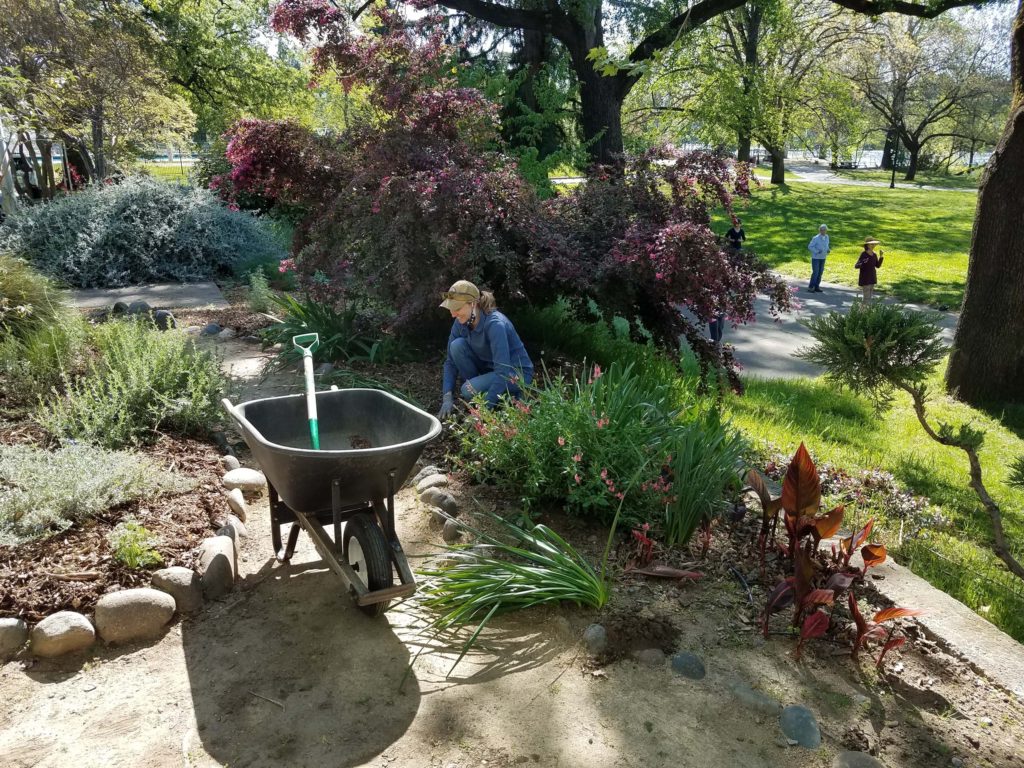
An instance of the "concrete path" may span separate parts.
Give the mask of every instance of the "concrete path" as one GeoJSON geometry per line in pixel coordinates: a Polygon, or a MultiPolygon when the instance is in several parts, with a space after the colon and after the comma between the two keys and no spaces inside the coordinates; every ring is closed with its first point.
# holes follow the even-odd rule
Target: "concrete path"
{"type": "MultiPolygon", "coordinates": [[[[795,357],[795,352],[814,342],[806,323],[809,319],[822,316],[831,311],[847,312],[855,299],[859,299],[860,291],[856,287],[821,282],[822,293],[810,293],[806,291],[807,279],[784,278],[791,289],[795,289],[794,297],[800,305],[796,311],[783,316],[779,321],[773,320],[768,312],[769,304],[768,299],[760,295],[756,301],[757,322],[725,331],[724,341],[733,344],[736,350],[736,358],[742,366],[741,375],[762,378],[816,377],[824,371],[819,367],[795,357]]],[[[909,304],[905,306],[936,315],[942,330],[941,339],[949,346],[952,342],[958,315],[952,312],[938,313],[923,306],[909,304]]],[[[895,300],[886,298],[889,303],[895,300]]]]}
{"type": "Polygon", "coordinates": [[[69,292],[72,303],[76,306],[87,309],[109,308],[118,301],[130,302],[140,300],[145,301],[154,309],[224,309],[230,306],[217,286],[211,282],[179,284],[154,284],[113,289],[94,289],[74,290],[69,292]]]}
{"type": "MultiPolygon", "coordinates": [[[[804,182],[838,184],[854,186],[865,186],[889,188],[889,182],[870,180],[862,180],[852,179],[835,174],[828,165],[821,165],[803,162],[796,162],[786,165],[787,178],[792,174],[793,180],[804,182]]],[[[977,189],[965,189],[927,185],[897,181],[895,187],[899,189],[970,192],[977,193],[977,189]]]]}

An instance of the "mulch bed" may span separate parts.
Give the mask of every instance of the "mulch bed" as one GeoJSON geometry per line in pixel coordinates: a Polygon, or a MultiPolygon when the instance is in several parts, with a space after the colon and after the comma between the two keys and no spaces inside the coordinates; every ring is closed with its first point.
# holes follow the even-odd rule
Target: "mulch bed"
{"type": "Polygon", "coordinates": [[[219,484],[223,471],[219,453],[214,446],[194,440],[165,436],[142,452],[167,469],[195,479],[197,487],[186,493],[123,505],[53,536],[12,547],[0,547],[0,617],[18,617],[33,623],[61,609],[90,613],[102,594],[120,588],[149,586],[152,571],[128,569],[113,559],[106,535],[125,517],[134,517],[158,539],[157,550],[163,558],[163,567],[177,565],[192,567],[196,547],[229,512],[219,484]]]}

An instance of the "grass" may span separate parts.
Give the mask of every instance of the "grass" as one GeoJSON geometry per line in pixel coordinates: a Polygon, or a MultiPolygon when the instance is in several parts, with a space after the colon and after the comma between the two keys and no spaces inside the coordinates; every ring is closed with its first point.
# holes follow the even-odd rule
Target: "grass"
{"type": "MultiPolygon", "coordinates": [[[[746,244],[774,269],[786,275],[808,278],[811,260],[806,246],[822,222],[828,224],[833,249],[825,268],[824,281],[855,286],[858,274],[853,266],[862,249],[863,238],[870,236],[881,239],[886,261],[879,271],[879,291],[913,302],[958,309],[962,301],[967,269],[967,261],[977,197],[973,192],[912,190],[815,183],[794,183],[777,186],[766,186],[754,192],[752,198],[737,205],[747,237],[746,244]]],[[[723,215],[713,225],[719,233],[728,228],[723,215]]]]}
{"type": "Polygon", "coordinates": [[[178,163],[166,163],[144,162],[140,164],[140,169],[154,178],[161,181],[165,181],[171,183],[188,184],[191,165],[182,165],[178,163]]]}
{"type": "MultiPolygon", "coordinates": [[[[909,182],[904,179],[903,174],[897,171],[896,176],[896,183],[923,186],[933,186],[956,190],[976,190],[981,177],[981,167],[976,167],[974,172],[970,174],[965,173],[954,175],[945,173],[920,171],[915,174],[915,180],[909,182]]],[[[851,170],[837,170],[832,173],[842,178],[861,181],[879,181],[888,184],[892,179],[891,171],[879,169],[855,169],[851,170]]]]}
{"type": "MultiPolygon", "coordinates": [[[[963,452],[938,445],[927,437],[914,416],[909,397],[898,395],[891,411],[877,415],[866,400],[848,392],[839,392],[822,380],[750,380],[745,397],[729,398],[726,406],[733,423],[756,441],[770,441],[789,454],[804,440],[816,461],[826,461],[853,471],[879,468],[889,471],[912,492],[929,497],[949,521],[945,530],[904,544],[896,556],[935,585],[974,608],[1019,640],[1024,641],[1024,597],[1015,597],[1010,590],[1018,588],[1024,596],[1024,586],[1007,577],[1005,569],[989,551],[990,523],[968,485],[968,464],[963,452]]],[[[928,383],[934,395],[928,410],[934,423],[940,419],[955,424],[969,422],[987,432],[980,455],[988,488],[1002,508],[1009,541],[1024,541],[1024,492],[1007,486],[1008,468],[1015,457],[1024,455],[1024,405],[978,410],[941,395],[941,363],[928,383]]],[[[898,545],[899,520],[881,520],[881,539],[898,545]]]]}

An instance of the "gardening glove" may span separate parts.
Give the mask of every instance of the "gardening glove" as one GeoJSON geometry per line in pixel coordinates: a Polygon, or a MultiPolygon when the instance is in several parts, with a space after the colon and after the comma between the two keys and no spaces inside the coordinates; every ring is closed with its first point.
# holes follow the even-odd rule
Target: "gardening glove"
{"type": "Polygon", "coordinates": [[[437,419],[445,419],[451,416],[454,408],[453,395],[451,392],[444,393],[442,403],[440,409],[437,414],[437,419]]]}

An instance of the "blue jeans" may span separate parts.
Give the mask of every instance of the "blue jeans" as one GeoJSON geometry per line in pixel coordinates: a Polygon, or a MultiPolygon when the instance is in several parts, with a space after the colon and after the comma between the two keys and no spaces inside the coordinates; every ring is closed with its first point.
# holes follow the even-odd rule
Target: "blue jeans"
{"type": "Polygon", "coordinates": [[[716,318],[709,321],[709,331],[710,341],[717,345],[721,345],[723,336],[725,321],[724,314],[719,314],[716,318]]]}
{"type": "Polygon", "coordinates": [[[812,290],[819,288],[825,264],[825,259],[811,259],[812,269],[812,274],[808,288],[812,290]]]}
{"type": "MultiPolygon", "coordinates": [[[[464,399],[469,400],[479,393],[483,394],[487,405],[492,408],[496,406],[501,396],[507,394],[518,399],[522,393],[520,388],[516,382],[507,380],[492,370],[487,370],[485,365],[473,351],[466,339],[458,338],[449,343],[448,354],[449,360],[457,367],[459,377],[463,382],[459,392],[464,399]]],[[[533,371],[530,369],[522,372],[519,377],[527,385],[531,383],[533,371]]]]}

